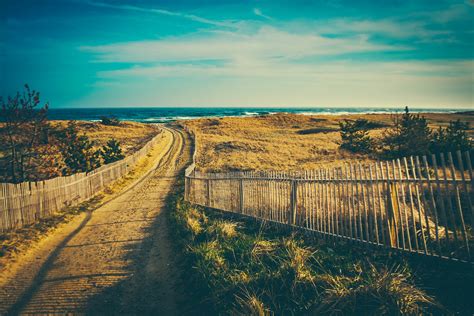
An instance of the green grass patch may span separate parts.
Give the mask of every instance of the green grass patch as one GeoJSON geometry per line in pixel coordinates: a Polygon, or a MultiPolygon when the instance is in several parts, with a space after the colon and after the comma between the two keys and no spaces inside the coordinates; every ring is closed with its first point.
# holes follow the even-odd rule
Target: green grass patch
{"type": "MultiPolygon", "coordinates": [[[[173,211],[169,213],[180,249],[184,249],[190,286],[198,303],[206,303],[208,309],[218,314],[257,315],[334,314],[338,315],[425,314],[443,314],[449,312],[438,299],[436,290],[425,285],[423,280],[432,279],[432,271],[425,269],[426,265],[413,264],[402,257],[386,251],[376,251],[342,242],[310,238],[301,233],[284,231],[273,226],[240,217],[235,217],[211,210],[191,205],[183,200],[182,179],[178,191],[170,200],[173,211]]],[[[464,311],[470,307],[460,307],[464,311]]]]}

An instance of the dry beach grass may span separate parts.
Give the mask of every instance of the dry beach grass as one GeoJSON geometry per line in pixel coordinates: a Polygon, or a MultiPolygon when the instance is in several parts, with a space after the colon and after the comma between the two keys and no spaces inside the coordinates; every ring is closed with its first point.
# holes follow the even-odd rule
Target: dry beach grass
{"type": "MultiPolygon", "coordinates": [[[[197,167],[204,171],[261,170],[295,170],[325,168],[338,166],[348,161],[366,161],[371,158],[364,155],[355,155],[339,149],[340,136],[338,122],[345,119],[353,120],[363,118],[373,122],[374,127],[369,134],[376,138],[381,136],[385,128],[392,124],[393,115],[387,114],[335,115],[308,115],[277,114],[257,117],[229,117],[218,119],[201,119],[186,121],[181,123],[193,131],[197,138],[197,167]]],[[[469,122],[471,127],[469,133],[474,136],[474,114],[442,114],[428,113],[423,115],[428,119],[430,127],[448,126],[449,121],[460,119],[465,122],[469,122]]]]}
{"type": "MultiPolygon", "coordinates": [[[[116,126],[105,125],[97,122],[76,121],[79,133],[87,135],[89,139],[95,142],[97,147],[105,145],[109,139],[113,138],[119,141],[124,152],[127,155],[139,149],[147,142],[157,134],[158,130],[156,125],[133,122],[121,122],[120,125],[116,126]]],[[[66,127],[68,122],[69,121],[53,121],[51,126],[58,127],[66,127]]]]}

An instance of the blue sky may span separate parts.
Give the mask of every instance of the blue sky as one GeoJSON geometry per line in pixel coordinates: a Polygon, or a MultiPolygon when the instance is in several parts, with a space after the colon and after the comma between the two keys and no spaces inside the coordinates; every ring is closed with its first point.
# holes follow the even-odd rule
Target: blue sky
{"type": "Polygon", "coordinates": [[[289,1],[192,1],[188,0],[162,1],[46,1],[0,0],[0,94],[4,96],[14,93],[25,83],[40,91],[43,99],[55,107],[174,106],[354,106],[454,108],[474,108],[474,5],[472,1],[388,1],[299,0],[289,1]]]}

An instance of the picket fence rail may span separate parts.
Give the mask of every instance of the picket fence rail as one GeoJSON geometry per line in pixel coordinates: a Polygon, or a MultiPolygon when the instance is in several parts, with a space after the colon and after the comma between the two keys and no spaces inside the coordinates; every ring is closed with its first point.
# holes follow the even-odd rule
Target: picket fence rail
{"type": "Polygon", "coordinates": [[[90,172],[77,173],[69,176],[58,177],[47,180],[35,182],[24,182],[16,184],[8,183],[0,183],[0,232],[4,232],[38,222],[40,219],[49,217],[67,206],[73,206],[91,198],[99,191],[112,182],[120,178],[129,172],[139,160],[148,154],[153,146],[159,142],[164,136],[162,131],[145,144],[141,149],[119,161],[104,165],[90,172]]]}
{"type": "Polygon", "coordinates": [[[368,164],[348,164],[344,167],[296,172],[255,171],[249,172],[206,173],[196,170],[195,160],[185,171],[185,199],[194,204],[300,228],[331,238],[336,238],[378,246],[383,246],[417,254],[472,263],[474,215],[472,205],[473,199],[473,176],[471,152],[455,153],[405,158],[368,164]]]}

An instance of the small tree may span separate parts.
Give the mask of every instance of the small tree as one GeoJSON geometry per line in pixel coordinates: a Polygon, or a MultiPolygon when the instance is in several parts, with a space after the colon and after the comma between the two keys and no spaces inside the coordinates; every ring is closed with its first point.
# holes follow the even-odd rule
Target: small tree
{"type": "Polygon", "coordinates": [[[449,126],[445,128],[439,127],[439,129],[433,133],[432,141],[430,148],[431,152],[436,153],[441,153],[454,152],[458,150],[462,151],[466,151],[471,150],[473,146],[472,142],[467,133],[469,129],[469,123],[458,120],[456,121],[450,121],[449,126]]]}
{"type": "Polygon", "coordinates": [[[369,153],[373,148],[373,142],[368,133],[368,121],[364,119],[358,119],[354,121],[345,120],[339,123],[342,142],[340,146],[342,148],[353,152],[364,153],[369,153]]]}
{"type": "Polygon", "coordinates": [[[0,120],[4,122],[4,126],[0,131],[0,150],[6,152],[9,167],[5,169],[6,175],[5,177],[13,182],[21,182],[29,178],[29,174],[34,172],[34,165],[32,161],[37,155],[37,150],[40,143],[48,141],[47,137],[44,137],[49,127],[46,116],[48,108],[48,104],[40,105],[40,97],[39,92],[30,89],[27,84],[23,93],[18,92],[14,97],[9,97],[5,100],[0,97],[0,120]]]}
{"type": "Polygon", "coordinates": [[[385,148],[385,153],[388,158],[395,158],[413,155],[427,154],[429,151],[431,140],[431,131],[428,125],[426,118],[418,114],[410,114],[408,107],[406,107],[403,116],[396,116],[394,120],[394,127],[386,131],[382,141],[385,148]]]}
{"type": "Polygon", "coordinates": [[[120,146],[120,144],[117,140],[113,139],[110,139],[105,146],[102,147],[101,154],[105,164],[111,163],[115,161],[123,159],[125,157],[120,146]]]}
{"type": "Polygon", "coordinates": [[[99,167],[101,165],[100,156],[100,150],[94,150],[94,142],[90,141],[86,135],[78,135],[76,123],[72,121],[68,123],[67,128],[59,133],[59,138],[61,139],[62,145],[60,148],[66,167],[63,171],[63,174],[70,174],[80,172],[88,172],[99,167]]]}

